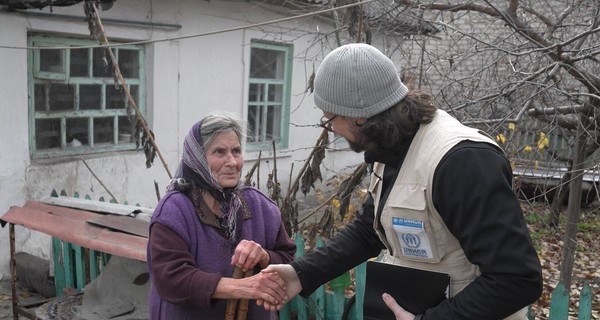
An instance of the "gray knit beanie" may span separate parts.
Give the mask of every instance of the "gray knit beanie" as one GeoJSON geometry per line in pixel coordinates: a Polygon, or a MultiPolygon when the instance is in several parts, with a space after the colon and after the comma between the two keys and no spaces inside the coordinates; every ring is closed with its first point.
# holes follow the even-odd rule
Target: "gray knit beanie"
{"type": "Polygon", "coordinates": [[[370,45],[359,43],[343,45],[329,53],[322,62],[316,74],[314,82],[314,101],[317,106],[324,111],[338,115],[355,118],[369,118],[388,109],[406,97],[409,89],[400,81],[398,71],[392,61],[376,48],[370,45]]]}

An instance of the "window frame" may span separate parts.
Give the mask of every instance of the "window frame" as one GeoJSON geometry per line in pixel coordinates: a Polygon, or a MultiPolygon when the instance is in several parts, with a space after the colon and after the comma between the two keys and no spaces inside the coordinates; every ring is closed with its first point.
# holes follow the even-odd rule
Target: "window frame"
{"type": "MultiPolygon", "coordinates": [[[[257,106],[261,108],[261,119],[268,119],[269,108],[277,107],[278,103],[270,103],[267,98],[260,101],[250,101],[251,89],[253,85],[263,86],[262,92],[263,96],[268,97],[269,86],[278,85],[282,85],[281,110],[281,114],[279,126],[279,140],[275,145],[278,150],[285,149],[289,146],[289,118],[291,95],[293,58],[293,44],[252,39],[250,43],[249,61],[252,61],[252,53],[253,49],[263,49],[281,52],[284,54],[283,71],[283,75],[282,79],[261,78],[255,78],[251,77],[251,63],[249,63],[248,70],[248,80],[246,100],[246,111],[247,115],[246,120],[250,127],[250,112],[251,106],[257,106]]],[[[260,129],[261,133],[249,132],[246,142],[246,147],[247,151],[254,152],[273,149],[272,140],[267,138],[267,129],[264,122],[260,129]],[[263,141],[257,142],[250,141],[250,138],[258,133],[263,141]]]]}
{"type": "MultiPolygon", "coordinates": [[[[94,48],[99,46],[97,41],[86,39],[51,34],[32,33],[28,35],[28,47],[44,48],[59,47],[63,54],[64,72],[42,71],[40,67],[40,54],[41,50],[35,49],[28,50],[28,98],[29,146],[31,159],[51,158],[107,152],[131,150],[137,149],[135,141],[130,137],[127,141],[127,130],[132,135],[134,129],[126,118],[134,115],[128,113],[126,107],[110,108],[107,99],[108,90],[114,89],[115,81],[112,75],[106,76],[94,76],[94,48]],[[73,108],[64,110],[50,110],[50,101],[49,86],[66,85],[68,90],[72,90],[73,108]],[[71,60],[70,48],[83,47],[88,50],[87,57],[87,76],[71,76],[71,60]],[[38,139],[42,132],[37,129],[37,122],[45,121],[57,123],[59,128],[52,133],[54,142],[58,142],[58,146],[38,149],[38,139]],[[67,139],[67,127],[77,121],[88,124],[82,126],[87,143],[80,145],[68,144],[67,139]],[[83,104],[79,91],[87,85],[92,88],[99,87],[98,95],[99,107],[94,109],[80,108],[83,104]],[[94,128],[94,124],[103,122],[111,124],[112,134],[107,129],[103,139],[99,138],[102,130],[94,128]],[[36,106],[37,90],[41,90],[44,100],[40,111],[40,105],[36,106]],[[128,130],[124,128],[129,124],[128,130]]],[[[137,88],[136,106],[144,116],[146,112],[145,100],[146,96],[146,49],[140,45],[120,45],[111,48],[119,60],[118,50],[133,50],[138,53],[137,78],[124,78],[129,90],[137,88]]]]}

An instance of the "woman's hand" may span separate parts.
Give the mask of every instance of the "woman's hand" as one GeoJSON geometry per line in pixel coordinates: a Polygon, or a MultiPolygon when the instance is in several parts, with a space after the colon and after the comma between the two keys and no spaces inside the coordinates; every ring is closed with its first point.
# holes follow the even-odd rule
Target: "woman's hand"
{"type": "Polygon", "coordinates": [[[286,293],[286,284],[283,278],[279,274],[271,273],[260,273],[247,278],[241,279],[250,291],[250,296],[247,298],[268,301],[275,305],[283,305],[287,303],[288,297],[286,293]]]}
{"type": "Polygon", "coordinates": [[[386,293],[382,294],[382,298],[386,304],[394,314],[396,318],[396,320],[413,320],[415,316],[411,313],[403,309],[396,301],[393,297],[386,293]]]}
{"type": "Polygon", "coordinates": [[[275,305],[283,305],[287,303],[288,297],[286,293],[286,282],[278,273],[259,273],[249,277],[238,279],[224,277],[220,279],[213,294],[213,298],[222,299],[255,299],[258,301],[266,301],[270,304],[275,305]]]}
{"type": "Polygon", "coordinates": [[[237,267],[242,269],[243,271],[252,270],[258,263],[263,269],[270,263],[270,258],[266,250],[259,244],[253,241],[249,240],[241,240],[237,246],[232,257],[231,264],[237,267]]]}

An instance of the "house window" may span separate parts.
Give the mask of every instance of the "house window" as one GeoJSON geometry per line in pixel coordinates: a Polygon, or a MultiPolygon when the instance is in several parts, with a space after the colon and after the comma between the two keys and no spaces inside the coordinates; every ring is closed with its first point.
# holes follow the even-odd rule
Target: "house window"
{"type": "Polygon", "coordinates": [[[288,144],[289,118],[292,54],[293,45],[277,43],[252,41],[251,45],[249,79],[248,98],[248,115],[247,119],[249,130],[247,147],[249,151],[271,149],[274,140],[278,149],[287,148],[288,144]]]}
{"type": "MultiPolygon", "coordinates": [[[[112,64],[106,48],[93,48],[99,44],[91,40],[75,39],[44,35],[29,35],[29,47],[40,47],[29,51],[29,67],[30,150],[33,158],[41,158],[135,149],[136,145],[132,135],[133,129],[130,119],[134,114],[127,109],[127,98],[120,84],[116,86],[112,73],[112,64]]],[[[145,111],[145,97],[144,75],[145,55],[142,46],[114,46],[112,50],[133,100],[143,115],[145,111]]]]}

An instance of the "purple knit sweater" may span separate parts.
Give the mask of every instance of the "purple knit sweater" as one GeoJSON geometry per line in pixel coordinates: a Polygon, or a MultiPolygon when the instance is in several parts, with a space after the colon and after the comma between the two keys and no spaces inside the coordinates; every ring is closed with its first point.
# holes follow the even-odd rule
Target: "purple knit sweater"
{"type": "MultiPolygon", "coordinates": [[[[157,246],[148,245],[148,267],[153,281],[149,296],[149,304],[150,320],[224,319],[227,299],[211,299],[210,296],[220,277],[232,277],[234,267],[230,264],[234,248],[230,241],[219,235],[212,227],[201,223],[189,198],[176,190],[164,196],[158,204],[153,215],[150,227],[152,241],[152,228],[159,223],[160,230],[179,237],[175,242],[185,250],[164,253],[161,260],[178,268],[166,271],[172,273],[173,281],[179,281],[185,297],[180,300],[168,302],[159,295],[160,286],[155,284],[152,256],[152,249],[157,246]],[[177,261],[182,257],[181,264],[171,262],[171,258],[177,261]],[[190,297],[196,298],[201,301],[191,301],[190,297]],[[181,274],[186,274],[186,279],[181,279],[181,274]]],[[[287,263],[293,256],[295,248],[290,238],[285,234],[286,244],[278,243],[278,237],[285,231],[282,227],[279,209],[273,202],[257,189],[246,187],[243,191],[243,195],[250,210],[252,218],[244,220],[240,238],[257,242],[269,253],[272,263],[287,263]]],[[[268,312],[256,305],[255,301],[250,301],[247,320],[262,320],[275,319],[275,313],[268,312]]],[[[161,287],[166,288],[174,284],[166,284],[161,287]]]]}

